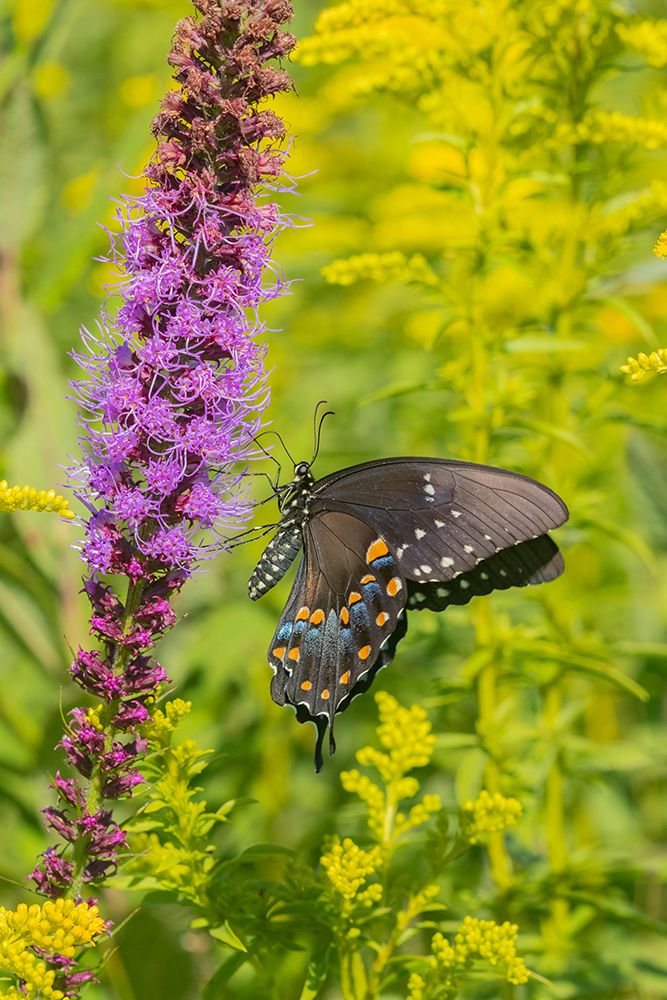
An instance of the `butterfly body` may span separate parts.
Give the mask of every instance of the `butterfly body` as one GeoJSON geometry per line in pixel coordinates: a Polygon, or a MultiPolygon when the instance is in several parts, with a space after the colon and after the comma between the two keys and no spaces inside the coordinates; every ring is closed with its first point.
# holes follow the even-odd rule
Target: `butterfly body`
{"type": "Polygon", "coordinates": [[[295,479],[279,491],[279,504],[283,517],[249,582],[250,597],[257,599],[282,577],[302,546],[304,551],[291,592],[269,650],[269,662],[275,672],[270,691],[275,702],[294,706],[299,721],[313,721],[319,730],[316,765],[321,766],[320,746],[326,729],[357,693],[367,689],[378,670],[389,662],[407,629],[407,610],[441,610],[499,589],[549,581],[563,572],[562,556],[547,532],[567,520],[567,508],[555,493],[538,482],[505,470],[462,462],[425,458],[387,458],[344,469],[315,482],[307,462],[295,466],[295,479]]]}

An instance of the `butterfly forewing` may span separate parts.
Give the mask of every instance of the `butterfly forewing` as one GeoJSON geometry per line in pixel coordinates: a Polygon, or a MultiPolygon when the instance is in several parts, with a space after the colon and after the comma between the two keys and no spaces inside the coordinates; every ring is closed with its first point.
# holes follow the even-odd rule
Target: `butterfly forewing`
{"type": "Polygon", "coordinates": [[[342,505],[361,516],[389,538],[402,572],[407,578],[425,582],[450,580],[471,569],[497,552],[543,534],[567,520],[567,511],[560,498],[545,486],[515,473],[469,463],[420,459],[389,459],[329,476],[316,484],[313,511],[333,504],[342,505]]]}
{"type": "Polygon", "coordinates": [[[365,522],[345,512],[327,511],[313,517],[303,528],[306,553],[269,651],[269,659],[276,672],[272,684],[272,695],[275,701],[301,707],[313,719],[323,715],[328,721],[351,696],[359,682],[387,657],[383,654],[404,610],[406,598],[405,582],[386,541],[365,522]]]}

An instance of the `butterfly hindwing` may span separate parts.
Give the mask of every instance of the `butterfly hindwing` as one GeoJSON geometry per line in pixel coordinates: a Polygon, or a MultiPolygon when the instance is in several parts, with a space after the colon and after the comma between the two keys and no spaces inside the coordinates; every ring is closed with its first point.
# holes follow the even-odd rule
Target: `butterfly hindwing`
{"type": "Polygon", "coordinates": [[[389,662],[398,641],[405,631],[404,612],[406,597],[405,581],[384,538],[362,520],[346,512],[326,511],[310,519],[304,528],[305,554],[269,651],[269,660],[275,672],[271,687],[272,698],[279,704],[292,703],[301,719],[322,720],[328,724],[380,667],[389,662]]]}
{"type": "Polygon", "coordinates": [[[425,582],[407,581],[408,599],[407,605],[409,609],[443,611],[449,606],[467,604],[474,596],[482,596],[497,590],[546,582],[559,576],[563,570],[563,558],[555,543],[548,535],[541,535],[495,554],[480,563],[471,570],[460,574],[449,581],[425,582]]]}

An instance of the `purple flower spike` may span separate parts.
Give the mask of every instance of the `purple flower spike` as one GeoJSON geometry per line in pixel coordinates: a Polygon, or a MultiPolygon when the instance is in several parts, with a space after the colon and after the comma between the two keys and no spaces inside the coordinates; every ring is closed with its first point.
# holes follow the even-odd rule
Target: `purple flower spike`
{"type": "MultiPolygon", "coordinates": [[[[145,173],[147,184],[143,196],[124,199],[108,258],[121,272],[114,309],[102,312],[96,333],[82,330],[83,349],[74,355],[85,376],[71,385],[79,408],[81,459],[70,470],[78,493],[89,513],[81,553],[87,568],[83,585],[92,607],[90,630],[100,647],[78,650],[70,669],[73,679],[97,701],[94,710],[73,709],[61,747],[80,777],[54,779],[59,804],[44,811],[47,824],[64,842],[43,855],[31,878],[45,895],[79,898],[86,884],[99,882],[113,872],[126,841],[107,808],[110,800],[129,795],[139,782],[147,742],[138,735],[166,673],[151,654],[157,639],[176,622],[171,600],[200,563],[226,547],[229,527],[237,529],[250,514],[243,490],[244,463],[250,458],[268,399],[259,306],[286,288],[270,258],[274,238],[289,222],[269,195],[280,187],[286,154],[285,124],[265,106],[267,97],[292,88],[290,77],[276,65],[295,45],[284,25],[293,13],[288,0],[193,0],[198,15],[179,22],[169,58],[178,86],[165,96],[153,126],[158,145],[145,173]]],[[[70,992],[85,981],[72,974],[70,992]]]]}

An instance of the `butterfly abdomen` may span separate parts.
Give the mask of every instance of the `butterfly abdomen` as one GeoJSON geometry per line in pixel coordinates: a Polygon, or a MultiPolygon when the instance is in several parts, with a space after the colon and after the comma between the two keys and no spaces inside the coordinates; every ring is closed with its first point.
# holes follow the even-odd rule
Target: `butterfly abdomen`
{"type": "Polygon", "coordinates": [[[276,584],[286,573],[302,546],[302,536],[300,524],[296,521],[283,523],[277,533],[269,543],[263,553],[249,581],[248,588],[249,595],[252,600],[257,600],[276,584]]]}

